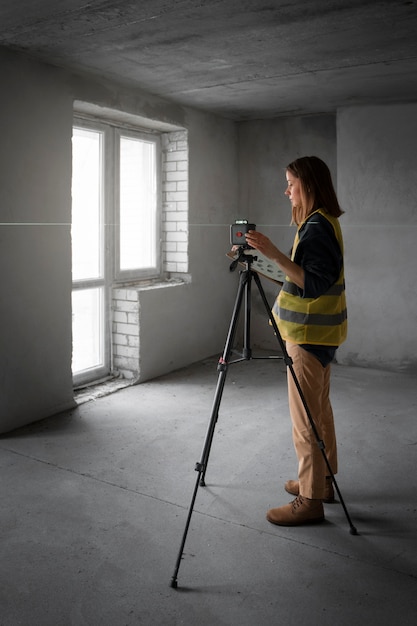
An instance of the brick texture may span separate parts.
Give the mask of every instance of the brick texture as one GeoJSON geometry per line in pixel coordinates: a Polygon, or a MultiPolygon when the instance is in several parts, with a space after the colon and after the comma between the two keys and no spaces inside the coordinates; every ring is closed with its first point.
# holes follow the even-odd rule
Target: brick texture
{"type": "Polygon", "coordinates": [[[163,244],[163,271],[169,273],[186,273],[188,269],[188,153],[187,130],[162,134],[162,191],[163,195],[162,218],[163,244]]]}

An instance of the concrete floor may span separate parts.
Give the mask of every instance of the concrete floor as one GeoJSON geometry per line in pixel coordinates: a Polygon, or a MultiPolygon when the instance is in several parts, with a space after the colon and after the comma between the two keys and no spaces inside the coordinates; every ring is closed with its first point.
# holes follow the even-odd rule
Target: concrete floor
{"type": "Polygon", "coordinates": [[[23,626],[243,625],[404,625],[417,623],[417,516],[416,427],[417,395],[415,378],[402,374],[334,366],[332,394],[339,443],[340,471],[336,480],[359,536],[352,535],[340,502],[325,507],[327,521],[321,525],[295,528],[274,527],[265,520],[266,510],[292,499],[282,490],[285,479],[297,476],[287,409],[286,374],[283,361],[257,360],[235,364],[229,368],[207,472],[207,486],[199,489],[178,577],[178,590],[170,587],[196,479],[195,464],[201,457],[217,381],[217,356],[165,377],[82,404],[77,409],[0,437],[1,497],[0,626],[23,626]]]}

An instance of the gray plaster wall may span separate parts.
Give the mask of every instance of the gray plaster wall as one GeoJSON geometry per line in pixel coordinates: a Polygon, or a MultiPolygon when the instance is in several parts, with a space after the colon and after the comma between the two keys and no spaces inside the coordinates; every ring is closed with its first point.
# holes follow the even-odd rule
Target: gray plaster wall
{"type": "Polygon", "coordinates": [[[72,104],[63,73],[48,67],[35,64],[10,54],[0,56],[0,80],[2,95],[0,102],[1,138],[0,161],[0,266],[2,270],[0,320],[1,361],[0,366],[0,430],[4,431],[59,411],[73,404],[71,377],[71,302],[71,245],[69,224],[71,215],[71,134],[72,104]]]}
{"type": "MultiPolygon", "coordinates": [[[[242,211],[284,251],[289,250],[294,236],[294,227],[289,227],[290,206],[283,194],[285,187],[284,167],[296,157],[314,154],[324,159],[329,165],[344,214],[340,219],[345,240],[345,265],[349,329],[347,341],[338,350],[337,361],[344,364],[398,371],[417,372],[417,339],[416,322],[417,298],[415,286],[416,263],[417,191],[414,178],[417,167],[417,104],[386,106],[349,107],[338,111],[336,115],[320,115],[242,123],[239,129],[239,156],[240,204],[242,211]]],[[[266,322],[265,310],[255,292],[253,303],[252,346],[273,350],[278,345],[266,322]]],[[[263,283],[271,303],[279,290],[264,279],[263,283]]]]}
{"type": "Polygon", "coordinates": [[[143,380],[171,371],[222,350],[229,320],[223,311],[232,309],[235,289],[235,277],[229,275],[225,254],[229,248],[229,224],[235,214],[238,201],[236,125],[232,122],[179,107],[147,94],[89,76],[65,72],[2,49],[0,53],[1,111],[0,188],[0,262],[2,269],[0,328],[1,351],[0,378],[0,433],[59,412],[74,405],[71,366],[72,345],[71,292],[71,143],[74,100],[79,100],[184,127],[188,129],[190,162],[189,181],[189,265],[190,283],[166,289],[154,289],[143,292],[140,303],[141,341],[141,376],[143,380]]]}
{"type": "MultiPolygon", "coordinates": [[[[265,233],[284,252],[289,253],[294,239],[295,227],[290,225],[291,217],[291,205],[284,193],[286,189],[285,167],[297,157],[308,155],[316,155],[323,159],[330,167],[335,184],[337,179],[336,148],[336,115],[315,115],[310,116],[283,118],[247,122],[239,126],[239,201],[243,214],[256,224],[258,230],[265,233]]],[[[254,352],[258,349],[268,350],[273,354],[280,351],[280,347],[269,323],[266,309],[255,287],[252,296],[252,347],[254,352]]],[[[266,279],[262,279],[262,284],[270,305],[272,305],[279,291],[279,286],[266,279]]]]}
{"type": "Polygon", "coordinates": [[[417,104],[397,105],[389,106],[374,106],[344,109],[338,112],[337,128],[338,193],[340,201],[346,212],[342,219],[346,252],[346,277],[349,323],[348,341],[339,349],[338,360],[343,363],[412,372],[417,371],[417,300],[416,287],[417,190],[416,183],[417,159],[417,104]]]}

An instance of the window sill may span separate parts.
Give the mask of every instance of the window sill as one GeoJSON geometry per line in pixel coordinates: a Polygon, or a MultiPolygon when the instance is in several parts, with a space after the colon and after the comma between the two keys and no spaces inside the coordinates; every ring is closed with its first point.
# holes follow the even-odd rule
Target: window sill
{"type": "Polygon", "coordinates": [[[191,277],[188,273],[180,276],[174,276],[169,278],[163,279],[160,278],[156,279],[130,281],[116,282],[112,285],[114,289],[124,289],[141,291],[144,290],[165,288],[175,286],[187,284],[191,283],[191,277]]]}

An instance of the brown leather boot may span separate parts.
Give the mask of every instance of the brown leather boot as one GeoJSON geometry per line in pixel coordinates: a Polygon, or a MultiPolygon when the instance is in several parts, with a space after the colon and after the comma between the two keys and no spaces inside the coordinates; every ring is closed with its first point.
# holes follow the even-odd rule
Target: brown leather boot
{"type": "Polygon", "coordinates": [[[276,525],[289,526],[294,526],[306,524],[318,523],[324,520],[324,514],[323,505],[321,500],[311,500],[299,495],[294,501],[282,507],[270,509],[267,513],[266,517],[268,521],[276,525]]]}
{"type": "MultiPolygon", "coordinates": [[[[332,503],[335,501],[334,496],[334,491],[332,481],[330,477],[326,477],[325,490],[324,497],[322,501],[326,503],[332,503]]],[[[292,495],[299,496],[299,481],[295,480],[288,480],[284,486],[286,491],[292,495]]]]}

